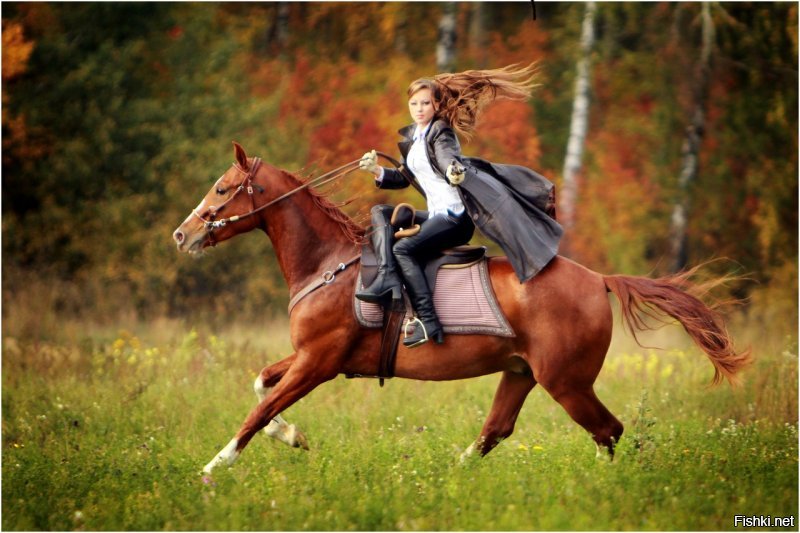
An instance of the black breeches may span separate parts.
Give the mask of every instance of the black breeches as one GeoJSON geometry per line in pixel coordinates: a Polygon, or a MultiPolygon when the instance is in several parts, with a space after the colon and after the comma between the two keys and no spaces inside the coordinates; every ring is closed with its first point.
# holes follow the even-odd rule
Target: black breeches
{"type": "MultiPolygon", "coordinates": [[[[421,227],[420,231],[416,235],[397,240],[393,246],[394,256],[409,289],[416,291],[428,291],[421,265],[437,255],[443,250],[468,243],[474,232],[475,226],[466,211],[459,216],[437,214],[431,217],[428,212],[417,210],[416,214],[415,223],[419,223],[421,227]],[[425,286],[421,288],[420,279],[425,286]],[[412,289],[409,285],[416,285],[412,289]]],[[[375,227],[389,224],[393,210],[393,206],[385,205],[376,205],[371,209],[372,223],[375,227]]]]}

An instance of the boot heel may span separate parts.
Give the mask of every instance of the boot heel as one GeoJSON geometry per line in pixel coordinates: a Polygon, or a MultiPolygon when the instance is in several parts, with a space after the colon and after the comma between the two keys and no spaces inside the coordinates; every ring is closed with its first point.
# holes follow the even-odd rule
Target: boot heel
{"type": "Polygon", "coordinates": [[[393,286],[378,294],[370,293],[367,288],[364,291],[355,293],[356,298],[362,301],[370,303],[379,303],[390,295],[391,295],[392,300],[402,300],[402,289],[398,286],[393,286]]]}
{"type": "Polygon", "coordinates": [[[440,330],[431,336],[432,340],[437,344],[443,344],[444,342],[444,334],[443,330],[440,329],[440,330]]]}
{"type": "Polygon", "coordinates": [[[402,300],[402,287],[397,285],[396,285],[391,288],[391,292],[392,300],[402,300]]]}
{"type": "Polygon", "coordinates": [[[398,285],[394,285],[387,289],[380,294],[378,300],[379,301],[384,299],[390,295],[392,300],[402,300],[402,287],[398,285]]]}
{"type": "Polygon", "coordinates": [[[356,292],[355,295],[356,298],[364,302],[371,303],[379,303],[380,297],[370,293],[356,292]]]}

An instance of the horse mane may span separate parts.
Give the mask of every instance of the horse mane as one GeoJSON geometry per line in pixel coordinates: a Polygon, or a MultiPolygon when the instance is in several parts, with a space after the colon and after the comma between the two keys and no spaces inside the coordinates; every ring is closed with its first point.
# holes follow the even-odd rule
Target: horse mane
{"type": "MultiPolygon", "coordinates": [[[[332,220],[337,223],[344,234],[348,239],[355,244],[363,244],[365,241],[366,230],[339,208],[349,203],[349,200],[339,204],[335,204],[328,199],[328,193],[324,193],[310,186],[306,188],[309,193],[315,205],[332,220]]],[[[299,186],[307,183],[312,177],[304,179],[288,171],[282,171],[289,177],[298,183],[299,186]]]]}

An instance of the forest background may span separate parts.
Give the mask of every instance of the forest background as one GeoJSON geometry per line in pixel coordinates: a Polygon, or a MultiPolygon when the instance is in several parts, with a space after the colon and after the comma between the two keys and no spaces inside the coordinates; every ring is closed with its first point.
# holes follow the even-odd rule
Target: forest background
{"type": "MultiPolygon", "coordinates": [[[[530,3],[84,3],[3,3],[3,177],[2,181],[3,313],[25,313],[34,332],[48,315],[105,321],[205,314],[225,320],[285,313],[287,292],[266,238],[240,238],[198,261],[177,255],[170,234],[232,161],[232,139],[274,165],[305,175],[318,174],[376,149],[396,154],[397,129],[409,122],[404,92],[409,80],[436,73],[443,16],[454,20],[448,65],[456,70],[539,62],[541,85],[529,102],[499,102],[485,113],[474,140],[463,145],[465,154],[532,167],[561,186],[586,3],[537,3],[535,21],[530,3]]],[[[575,203],[575,221],[565,238],[563,253],[602,273],[663,274],[671,269],[671,217],[676,203],[688,200],[687,265],[717,258],[732,260],[709,265],[711,273],[734,272],[750,277],[730,287],[736,297],[749,297],[747,311],[760,306],[782,316],[797,316],[797,7],[796,3],[710,3],[714,31],[706,96],[700,101],[705,115],[697,178],[682,188],[683,146],[694,109],[702,42],[701,3],[600,3],[594,18],[595,40],[590,52],[589,120],[575,203]]],[[[344,209],[365,225],[371,204],[406,200],[421,205],[415,194],[377,191],[366,173],[342,181],[333,196],[357,200],[344,209]]]]}

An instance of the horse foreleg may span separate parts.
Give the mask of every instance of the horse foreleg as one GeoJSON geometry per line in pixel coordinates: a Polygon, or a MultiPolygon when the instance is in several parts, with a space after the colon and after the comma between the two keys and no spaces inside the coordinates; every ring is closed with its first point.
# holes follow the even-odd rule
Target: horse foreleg
{"type": "Polygon", "coordinates": [[[209,473],[218,466],[224,465],[228,466],[232,465],[252,438],[256,434],[268,425],[273,418],[322,383],[336,376],[336,371],[323,373],[317,360],[309,364],[302,365],[296,360],[288,369],[285,375],[277,383],[271,393],[262,400],[257,407],[253,409],[234,438],[204,467],[203,472],[209,473]]]}
{"type": "MultiPolygon", "coordinates": [[[[284,376],[296,358],[296,353],[274,364],[264,368],[256,379],[254,385],[254,390],[260,403],[267,397],[272,389],[284,376]]],[[[306,437],[303,433],[298,430],[294,424],[288,424],[279,413],[277,414],[264,429],[264,433],[268,436],[284,443],[292,447],[299,447],[307,450],[309,449],[306,437]]]]}
{"type": "Polygon", "coordinates": [[[522,373],[516,373],[505,371],[496,392],[491,411],[477,440],[466,449],[460,456],[460,461],[463,462],[477,451],[483,456],[487,454],[504,439],[512,434],[518,415],[527,396],[536,384],[536,380],[530,372],[522,373]]]}

